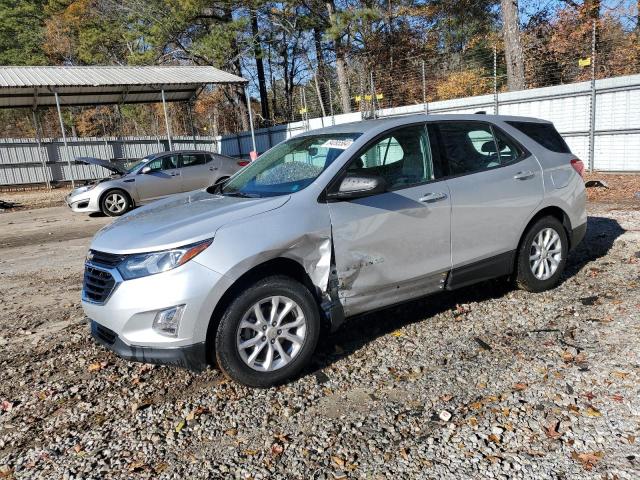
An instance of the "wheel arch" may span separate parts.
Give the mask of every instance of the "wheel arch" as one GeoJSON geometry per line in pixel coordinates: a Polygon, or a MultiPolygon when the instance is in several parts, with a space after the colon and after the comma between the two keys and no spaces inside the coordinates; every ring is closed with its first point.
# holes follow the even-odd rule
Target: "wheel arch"
{"type": "Polygon", "coordinates": [[[206,340],[207,362],[211,364],[215,361],[214,340],[218,325],[224,313],[233,300],[241,292],[252,284],[265,277],[276,275],[283,275],[291,278],[303,284],[311,293],[315,300],[322,318],[323,318],[321,306],[321,293],[313,283],[302,265],[295,260],[285,257],[277,257],[272,259],[265,261],[251,268],[234,281],[225,291],[216,304],[210,318],[206,336],[206,340]]]}
{"type": "Polygon", "coordinates": [[[520,238],[519,246],[525,234],[532,225],[541,218],[548,216],[556,218],[563,226],[570,242],[571,237],[572,227],[571,221],[569,215],[560,207],[555,205],[551,205],[543,208],[536,212],[534,216],[529,221],[522,232],[520,238]]]}
{"type": "Polygon", "coordinates": [[[540,219],[549,216],[555,218],[563,225],[569,244],[567,249],[571,249],[572,227],[570,219],[567,213],[562,208],[555,205],[551,205],[543,208],[536,212],[531,218],[522,231],[519,240],[513,262],[513,271],[515,272],[518,259],[518,255],[524,239],[531,226],[540,219]]]}

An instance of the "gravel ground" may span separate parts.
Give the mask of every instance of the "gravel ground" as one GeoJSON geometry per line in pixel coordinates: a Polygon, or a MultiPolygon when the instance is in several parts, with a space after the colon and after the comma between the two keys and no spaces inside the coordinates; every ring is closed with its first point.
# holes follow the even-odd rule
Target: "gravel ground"
{"type": "Polygon", "coordinates": [[[572,255],[563,283],[553,291],[537,295],[513,290],[505,282],[496,281],[416,301],[354,320],[338,333],[323,340],[313,364],[300,378],[282,388],[251,390],[225,380],[214,368],[201,374],[123,361],[91,342],[79,303],[83,255],[92,233],[109,219],[95,218],[69,229],[70,237],[60,233],[69,222],[83,222],[64,210],[42,209],[39,217],[23,212],[1,214],[0,257],[0,478],[573,478],[639,478],[640,472],[640,206],[591,205],[587,238],[572,255]],[[26,227],[56,217],[52,233],[12,242],[26,227]]]}
{"type": "Polygon", "coordinates": [[[0,213],[4,211],[11,211],[19,209],[33,209],[64,205],[64,199],[71,190],[71,187],[61,187],[50,190],[42,189],[25,191],[11,192],[0,192],[0,213]]]}

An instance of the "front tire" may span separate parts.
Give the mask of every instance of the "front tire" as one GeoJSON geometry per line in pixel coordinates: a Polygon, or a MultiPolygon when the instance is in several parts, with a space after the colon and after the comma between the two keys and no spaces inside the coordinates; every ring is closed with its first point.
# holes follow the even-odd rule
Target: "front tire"
{"type": "Polygon", "coordinates": [[[217,329],[215,340],[215,349],[218,366],[224,374],[239,383],[252,387],[267,387],[280,384],[294,377],[310,360],[318,342],[321,322],[317,305],[311,293],[304,285],[286,276],[270,276],[257,281],[232,301],[223,315],[217,329]]]}
{"type": "Polygon", "coordinates": [[[120,216],[127,212],[131,207],[131,202],[127,193],[119,189],[107,191],[102,197],[100,203],[101,210],[105,215],[114,217],[115,216],[120,216]]]}
{"type": "Polygon", "coordinates": [[[558,285],[566,265],[568,250],[568,237],[562,224],[554,217],[543,217],[534,223],[525,234],[518,251],[516,284],[519,288],[531,292],[541,292],[553,288],[558,285]]]}

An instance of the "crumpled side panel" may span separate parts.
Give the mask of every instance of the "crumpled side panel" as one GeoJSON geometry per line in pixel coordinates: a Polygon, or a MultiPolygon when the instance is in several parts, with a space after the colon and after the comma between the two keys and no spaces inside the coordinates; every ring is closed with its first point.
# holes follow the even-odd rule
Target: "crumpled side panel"
{"type": "Polygon", "coordinates": [[[328,288],[329,275],[331,270],[331,263],[332,241],[331,237],[324,234],[312,233],[303,236],[280,252],[279,256],[291,259],[301,264],[309,276],[313,284],[322,292],[326,292],[328,288]]]}

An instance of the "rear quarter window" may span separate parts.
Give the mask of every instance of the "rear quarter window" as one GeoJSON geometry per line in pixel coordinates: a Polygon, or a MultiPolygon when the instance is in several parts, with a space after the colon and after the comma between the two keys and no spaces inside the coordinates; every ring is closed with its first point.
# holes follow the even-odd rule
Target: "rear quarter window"
{"type": "Polygon", "coordinates": [[[564,140],[552,124],[546,123],[527,122],[507,121],[506,123],[510,125],[526,135],[533,140],[541,145],[548,150],[559,153],[572,153],[564,140]]]}

